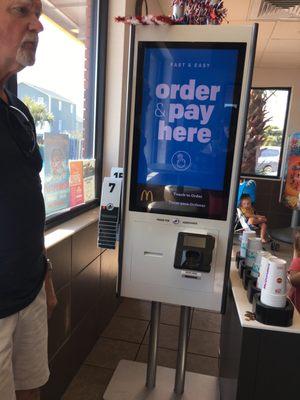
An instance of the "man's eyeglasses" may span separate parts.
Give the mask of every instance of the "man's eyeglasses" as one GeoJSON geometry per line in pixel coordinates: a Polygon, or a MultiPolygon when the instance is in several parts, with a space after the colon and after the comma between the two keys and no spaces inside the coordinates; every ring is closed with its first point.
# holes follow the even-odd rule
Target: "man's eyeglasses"
{"type": "Polygon", "coordinates": [[[19,148],[26,157],[31,157],[35,150],[37,146],[36,136],[34,126],[23,111],[14,106],[11,105],[7,108],[8,112],[8,119],[12,137],[15,141],[19,148]]]}

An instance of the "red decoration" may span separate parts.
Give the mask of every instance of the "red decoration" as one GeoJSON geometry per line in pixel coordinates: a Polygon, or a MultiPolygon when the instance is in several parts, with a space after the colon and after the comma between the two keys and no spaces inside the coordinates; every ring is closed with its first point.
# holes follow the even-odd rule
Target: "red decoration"
{"type": "Polygon", "coordinates": [[[160,16],[146,15],[148,16],[136,16],[120,17],[116,17],[115,20],[117,22],[122,22],[126,24],[137,25],[141,24],[144,25],[173,25],[177,23],[177,21],[176,21],[170,17],[164,15],[160,16]]]}
{"type": "Polygon", "coordinates": [[[201,25],[206,24],[221,24],[226,17],[227,11],[224,7],[223,0],[173,0],[173,6],[178,5],[185,8],[185,23],[190,24],[197,24],[201,25]]]}
{"type": "Polygon", "coordinates": [[[134,16],[116,17],[115,22],[122,22],[126,24],[139,25],[163,25],[186,24],[193,24],[200,25],[213,24],[217,25],[221,24],[226,17],[227,11],[223,5],[223,0],[173,0],[172,2],[173,6],[177,5],[185,8],[185,12],[182,18],[171,17],[162,15],[158,16],[149,15],[143,16],[134,16]]]}

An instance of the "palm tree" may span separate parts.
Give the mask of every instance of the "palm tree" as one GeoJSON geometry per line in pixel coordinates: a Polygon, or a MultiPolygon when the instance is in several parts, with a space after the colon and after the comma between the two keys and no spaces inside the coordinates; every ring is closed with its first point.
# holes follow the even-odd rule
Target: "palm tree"
{"type": "Polygon", "coordinates": [[[261,89],[251,89],[250,94],[250,98],[247,121],[246,135],[243,153],[242,166],[241,173],[245,175],[250,174],[255,174],[255,170],[257,159],[257,153],[261,146],[264,145],[266,138],[266,129],[271,118],[267,116],[268,112],[266,106],[268,99],[276,92],[267,93],[269,92],[261,89]]]}
{"type": "Polygon", "coordinates": [[[23,100],[23,101],[27,107],[28,107],[33,118],[36,126],[40,126],[42,129],[45,122],[51,123],[54,119],[54,118],[53,114],[49,112],[44,104],[38,103],[28,96],[25,96],[23,100]]]}

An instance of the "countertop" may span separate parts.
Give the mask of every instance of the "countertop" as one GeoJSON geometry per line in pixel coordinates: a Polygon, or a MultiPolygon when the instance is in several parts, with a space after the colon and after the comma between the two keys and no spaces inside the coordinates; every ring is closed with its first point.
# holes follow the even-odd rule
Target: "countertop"
{"type": "Polygon", "coordinates": [[[300,334],[300,315],[295,308],[294,310],[293,325],[289,327],[284,327],[268,325],[263,324],[255,320],[253,321],[245,321],[245,313],[248,311],[252,312],[252,304],[249,303],[247,296],[247,291],[243,287],[242,282],[239,276],[238,270],[236,267],[235,254],[236,256],[236,249],[234,249],[232,255],[230,275],[232,290],[240,322],[242,327],[247,328],[267,330],[291,333],[300,334]]]}
{"type": "Polygon", "coordinates": [[[54,246],[60,242],[75,234],[77,232],[97,221],[99,217],[99,207],[93,209],[83,213],[82,214],[63,223],[45,232],[45,244],[46,250],[54,246]]]}

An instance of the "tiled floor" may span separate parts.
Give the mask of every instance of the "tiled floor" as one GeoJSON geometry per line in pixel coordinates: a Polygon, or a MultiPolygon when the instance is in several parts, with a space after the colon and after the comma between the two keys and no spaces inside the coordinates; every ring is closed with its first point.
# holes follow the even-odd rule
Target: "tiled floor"
{"type": "MultiPolygon", "coordinates": [[[[123,299],[115,315],[101,336],[70,385],[62,400],[102,400],[105,390],[116,367],[121,359],[134,360],[146,363],[147,357],[150,313],[151,303],[149,302],[130,299],[123,299]]],[[[187,360],[187,370],[214,376],[218,376],[218,354],[220,334],[221,316],[217,314],[193,309],[187,360]]],[[[180,307],[162,304],[158,356],[158,365],[175,368],[176,361],[180,311],[180,307]]]]}
{"type": "MultiPolygon", "coordinates": [[[[121,359],[134,360],[141,362],[147,362],[149,326],[151,303],[149,302],[130,299],[123,299],[114,317],[101,336],[70,385],[62,400],[102,400],[106,388],[116,367],[121,359]]],[[[218,376],[218,353],[220,336],[221,316],[213,313],[193,309],[187,360],[187,370],[214,376],[218,376]]],[[[176,353],[178,337],[180,311],[180,307],[162,304],[158,357],[158,364],[165,367],[176,368],[176,353]]],[[[280,250],[274,254],[285,259],[289,262],[291,257],[291,246],[281,243],[280,250]]]]}

